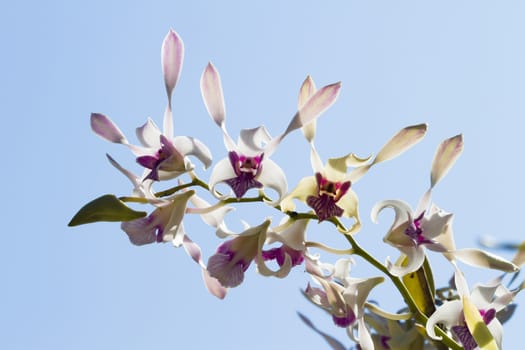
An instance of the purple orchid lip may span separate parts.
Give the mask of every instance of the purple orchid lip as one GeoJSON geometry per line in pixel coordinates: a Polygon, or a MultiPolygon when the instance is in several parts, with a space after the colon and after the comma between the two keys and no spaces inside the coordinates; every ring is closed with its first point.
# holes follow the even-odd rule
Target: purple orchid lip
{"type": "Polygon", "coordinates": [[[236,177],[225,180],[225,181],[233,190],[237,198],[241,198],[250,188],[262,188],[263,184],[256,180],[262,170],[262,164],[264,152],[257,156],[251,157],[237,154],[235,151],[229,151],[229,159],[234,171],[236,177]]]}
{"type": "Polygon", "coordinates": [[[351,185],[351,181],[341,182],[333,182],[323,177],[320,173],[316,173],[317,189],[317,196],[308,196],[306,202],[315,212],[319,219],[320,222],[335,216],[339,217],[343,215],[344,210],[336,204],[348,191],[351,185]]]}
{"type": "Polygon", "coordinates": [[[356,318],[355,313],[351,310],[350,306],[347,306],[346,312],[344,316],[338,316],[332,315],[332,318],[335,324],[340,327],[345,328],[351,325],[355,322],[356,318]]]}
{"type": "Polygon", "coordinates": [[[410,222],[404,233],[413,241],[416,246],[424,244],[432,244],[436,243],[436,242],[425,237],[421,222],[423,219],[425,212],[424,210],[417,218],[410,222]]]}

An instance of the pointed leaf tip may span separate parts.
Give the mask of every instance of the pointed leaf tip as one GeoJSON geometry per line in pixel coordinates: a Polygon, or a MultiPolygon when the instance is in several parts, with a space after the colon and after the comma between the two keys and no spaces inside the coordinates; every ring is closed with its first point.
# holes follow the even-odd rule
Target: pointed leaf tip
{"type": "Polygon", "coordinates": [[[97,198],[83,206],[75,215],[68,224],[69,227],[102,221],[109,222],[118,222],[129,221],[143,217],[148,214],[145,212],[132,210],[132,209],[128,207],[114,195],[107,194],[97,198]]]}

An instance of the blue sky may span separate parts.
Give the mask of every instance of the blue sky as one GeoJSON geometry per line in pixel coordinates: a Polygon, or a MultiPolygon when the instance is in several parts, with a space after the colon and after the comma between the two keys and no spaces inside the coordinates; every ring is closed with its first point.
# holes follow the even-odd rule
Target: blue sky
{"type": "MultiPolygon", "coordinates": [[[[183,252],[168,245],[132,246],[118,224],[102,223],[68,229],[67,223],[80,206],[103,193],[129,194],[129,184],[105,159],[106,152],[137,172],[138,168],[128,150],[105,142],[89,130],[89,113],[98,111],[109,115],[133,141],[134,129],[150,117],[160,124],[166,101],[160,66],[160,45],[170,27],[184,39],[186,54],[181,78],[174,94],[175,134],[198,137],[208,145],[217,161],[226,155],[220,132],[206,113],[199,91],[199,77],[210,59],[221,73],[226,103],[228,128],[236,136],[239,130],[264,124],[274,136],[282,131],[295,111],[298,88],[308,73],[320,86],[337,81],[344,82],[339,101],[319,120],[316,144],[323,159],[351,152],[364,156],[377,151],[390,136],[404,126],[424,122],[429,124],[428,136],[413,150],[372,170],[357,186],[364,227],[356,238],[380,259],[397,254],[380,242],[390,223],[386,213],[378,226],[369,221],[369,211],[378,200],[396,198],[415,204],[428,185],[430,162],[440,140],[463,132],[466,149],[454,168],[433,192],[436,204],[455,214],[455,234],[458,247],[476,246],[477,238],[486,233],[506,241],[522,241],[525,233],[518,221],[525,209],[523,180],[525,60],[523,41],[525,4],[518,1],[328,1],[253,2],[225,1],[77,2],[73,1],[21,2],[4,5],[0,15],[0,36],[4,51],[0,57],[4,160],[4,240],[0,250],[0,269],[3,282],[0,291],[0,347],[7,349],[165,349],[182,348],[319,349],[326,343],[301,323],[295,311],[305,313],[322,329],[345,341],[345,333],[333,327],[328,317],[308,303],[299,293],[309,279],[299,268],[284,280],[264,278],[249,270],[244,284],[233,290],[222,302],[207,294],[196,265],[183,252]]],[[[272,158],[286,170],[290,186],[311,173],[307,144],[298,131],[286,139],[272,158]]],[[[218,243],[211,229],[190,218],[186,230],[210,255],[218,243]]],[[[505,328],[505,348],[516,348],[525,316],[521,308],[505,328]]],[[[338,246],[345,241],[327,225],[313,225],[311,236],[338,246]]],[[[393,311],[402,306],[398,294],[383,286],[372,296],[393,311]]],[[[263,213],[240,207],[231,219],[233,224],[242,218],[255,225],[276,212],[263,213]]],[[[430,257],[443,284],[453,272],[439,256],[430,257]]],[[[491,279],[496,273],[465,268],[470,284],[491,279]]],[[[377,275],[359,260],[355,276],[377,275]]]]}

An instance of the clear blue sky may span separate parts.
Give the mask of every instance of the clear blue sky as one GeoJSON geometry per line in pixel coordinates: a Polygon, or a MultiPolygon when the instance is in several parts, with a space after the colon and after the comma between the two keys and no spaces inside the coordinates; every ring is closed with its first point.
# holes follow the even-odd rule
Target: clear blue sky
{"type": "MultiPolygon", "coordinates": [[[[0,349],[187,349],[222,348],[245,349],[325,348],[325,342],[301,323],[295,311],[304,312],[322,329],[346,342],[345,333],[333,327],[329,318],[304,300],[299,291],[309,278],[298,268],[285,280],[263,278],[250,269],[244,282],[221,302],[205,292],[197,266],[183,252],[168,245],[132,246],[118,224],[104,223],[72,228],[66,226],[75,211],[88,201],[104,193],[129,194],[129,183],[105,161],[106,152],[137,172],[134,160],[126,149],[105,142],[90,132],[89,113],[98,111],[109,115],[134,142],[134,129],[151,116],[160,125],[166,101],[160,67],[160,45],[169,28],[176,30],[185,42],[186,54],[182,75],[174,94],[175,134],[199,137],[210,147],[216,161],[225,156],[221,134],[206,113],[199,91],[199,76],[210,59],[222,75],[230,133],[264,124],[274,136],[282,131],[295,110],[298,88],[308,73],[320,86],[340,80],[344,83],[339,101],[319,122],[317,144],[323,160],[352,151],[363,156],[376,151],[398,128],[427,121],[430,133],[420,145],[398,159],[373,169],[357,186],[364,226],[357,238],[381,260],[397,252],[384,248],[381,239],[390,223],[386,214],[377,226],[369,221],[369,210],[378,200],[396,198],[415,204],[428,185],[430,162],[440,140],[463,132],[466,148],[458,163],[434,191],[436,204],[455,213],[455,234],[458,247],[474,246],[479,235],[490,234],[502,240],[521,241],[525,236],[520,220],[525,210],[524,166],[525,48],[523,44],[525,5],[520,1],[270,1],[258,2],[236,1],[92,1],[9,2],[0,11],[0,36],[2,45],[0,98],[3,128],[3,241],[0,247],[0,349]]],[[[298,132],[287,138],[272,158],[286,170],[290,186],[311,173],[306,142],[298,132]]],[[[188,220],[187,231],[210,255],[218,243],[212,231],[197,220],[188,220]]],[[[525,321],[522,305],[505,329],[504,348],[517,348],[521,342],[520,329],[525,321]]],[[[327,225],[311,225],[311,238],[341,245],[345,242],[327,225]]],[[[393,311],[401,306],[399,295],[385,287],[371,296],[393,311]]],[[[245,215],[252,225],[262,222],[261,212],[239,209],[232,223],[245,215]]],[[[436,273],[443,272],[439,282],[445,282],[452,273],[445,261],[434,254],[436,273]]],[[[466,268],[470,283],[495,277],[495,273],[466,268]]],[[[359,261],[354,276],[377,274],[359,261]]]]}

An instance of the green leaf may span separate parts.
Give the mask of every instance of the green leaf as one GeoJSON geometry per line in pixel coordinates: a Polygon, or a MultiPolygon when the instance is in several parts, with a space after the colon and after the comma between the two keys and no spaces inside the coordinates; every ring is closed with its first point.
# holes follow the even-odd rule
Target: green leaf
{"type": "Polygon", "coordinates": [[[103,221],[110,222],[116,222],[129,221],[143,217],[147,215],[147,213],[142,211],[135,211],[127,206],[114,195],[106,194],[88,203],[81,208],[71,220],[68,224],[68,226],[76,226],[90,223],[103,221]]]}
{"type": "MultiPolygon", "coordinates": [[[[430,271],[430,267],[426,258],[425,259],[425,263],[416,271],[408,274],[402,277],[403,282],[410,293],[411,296],[419,310],[427,316],[429,316],[435,311],[434,296],[435,293],[433,277],[430,271]]],[[[406,264],[407,261],[405,257],[403,264],[406,264]]]]}

